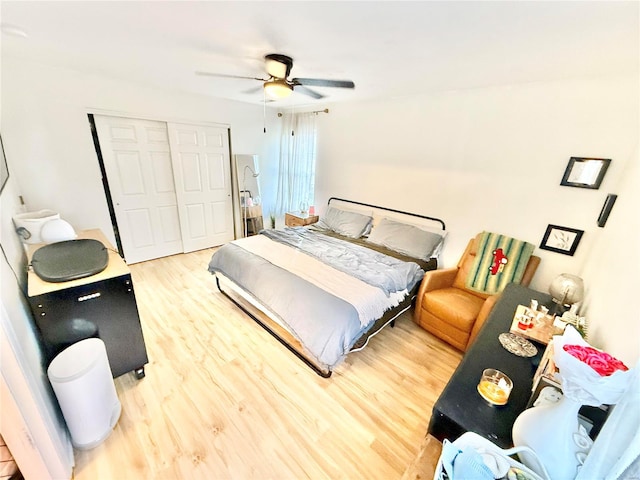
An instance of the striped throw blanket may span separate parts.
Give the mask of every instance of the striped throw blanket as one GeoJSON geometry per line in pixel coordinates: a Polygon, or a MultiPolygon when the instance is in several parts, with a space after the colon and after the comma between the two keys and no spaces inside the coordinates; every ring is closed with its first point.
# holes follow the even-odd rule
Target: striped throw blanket
{"type": "Polygon", "coordinates": [[[520,283],[527,264],[534,248],[530,243],[495,233],[487,232],[481,232],[476,258],[467,278],[466,285],[469,289],[487,294],[499,293],[510,282],[520,283]]]}

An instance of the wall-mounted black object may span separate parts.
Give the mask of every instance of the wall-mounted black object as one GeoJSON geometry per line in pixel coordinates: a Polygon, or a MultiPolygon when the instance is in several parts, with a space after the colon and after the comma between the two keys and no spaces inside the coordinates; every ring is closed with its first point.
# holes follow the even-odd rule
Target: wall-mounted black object
{"type": "Polygon", "coordinates": [[[617,194],[608,194],[598,218],[597,223],[599,227],[604,227],[614,204],[617,198],[617,194]]]}
{"type": "Polygon", "coordinates": [[[598,189],[603,179],[611,160],[612,159],[571,157],[565,171],[560,185],[593,189],[598,189]]]}

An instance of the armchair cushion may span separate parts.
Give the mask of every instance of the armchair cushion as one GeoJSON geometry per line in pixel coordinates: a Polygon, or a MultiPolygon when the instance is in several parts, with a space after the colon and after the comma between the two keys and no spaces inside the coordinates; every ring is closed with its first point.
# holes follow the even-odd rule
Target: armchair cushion
{"type": "Polygon", "coordinates": [[[485,300],[456,288],[451,287],[431,291],[424,299],[421,306],[439,318],[446,318],[451,326],[462,331],[470,332],[485,300]]]}

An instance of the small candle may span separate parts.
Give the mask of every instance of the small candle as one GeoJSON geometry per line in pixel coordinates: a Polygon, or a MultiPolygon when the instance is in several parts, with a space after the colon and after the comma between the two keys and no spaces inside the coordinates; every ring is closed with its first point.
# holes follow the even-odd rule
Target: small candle
{"type": "Polygon", "coordinates": [[[518,328],[522,330],[526,330],[532,328],[533,328],[533,324],[532,320],[529,316],[525,315],[523,315],[518,317],[518,325],[517,323],[518,328]]]}
{"type": "Polygon", "coordinates": [[[494,405],[505,405],[508,401],[509,396],[513,385],[511,380],[503,373],[494,369],[484,369],[481,379],[477,387],[478,391],[483,398],[494,405]]]}

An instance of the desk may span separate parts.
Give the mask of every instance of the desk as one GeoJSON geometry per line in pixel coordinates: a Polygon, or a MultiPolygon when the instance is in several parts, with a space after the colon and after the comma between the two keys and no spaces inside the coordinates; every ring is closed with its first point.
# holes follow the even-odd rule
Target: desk
{"type": "MultiPolygon", "coordinates": [[[[132,280],[129,268],[98,229],[81,232],[78,237],[94,239],[103,243],[109,251],[108,264],[103,271],[87,277],[66,282],[45,282],[30,268],[27,275],[28,287],[28,300],[43,341],[43,351],[47,366],[58,353],[71,344],[89,336],[97,336],[105,342],[110,366],[114,378],[132,370],[138,378],[144,377],[144,365],[148,363],[147,353],[141,328],[132,280]]],[[[27,257],[30,265],[33,253],[43,245],[34,244],[27,247],[27,257]]]]}
{"type": "Polygon", "coordinates": [[[502,448],[509,448],[513,446],[511,432],[513,424],[518,415],[525,409],[531,394],[533,376],[545,347],[537,344],[538,352],[534,357],[528,358],[520,357],[510,353],[501,346],[498,337],[500,333],[509,331],[516,308],[520,304],[529,305],[531,299],[537,299],[541,305],[551,306],[552,301],[549,295],[515,284],[508,284],[473,344],[465,355],[440,396],[434,405],[428,432],[440,440],[447,438],[452,442],[466,431],[472,431],[486,438],[502,448]],[[479,395],[476,388],[484,368],[495,368],[507,374],[512,380],[514,385],[507,405],[499,407],[492,406],[479,395]]]}

